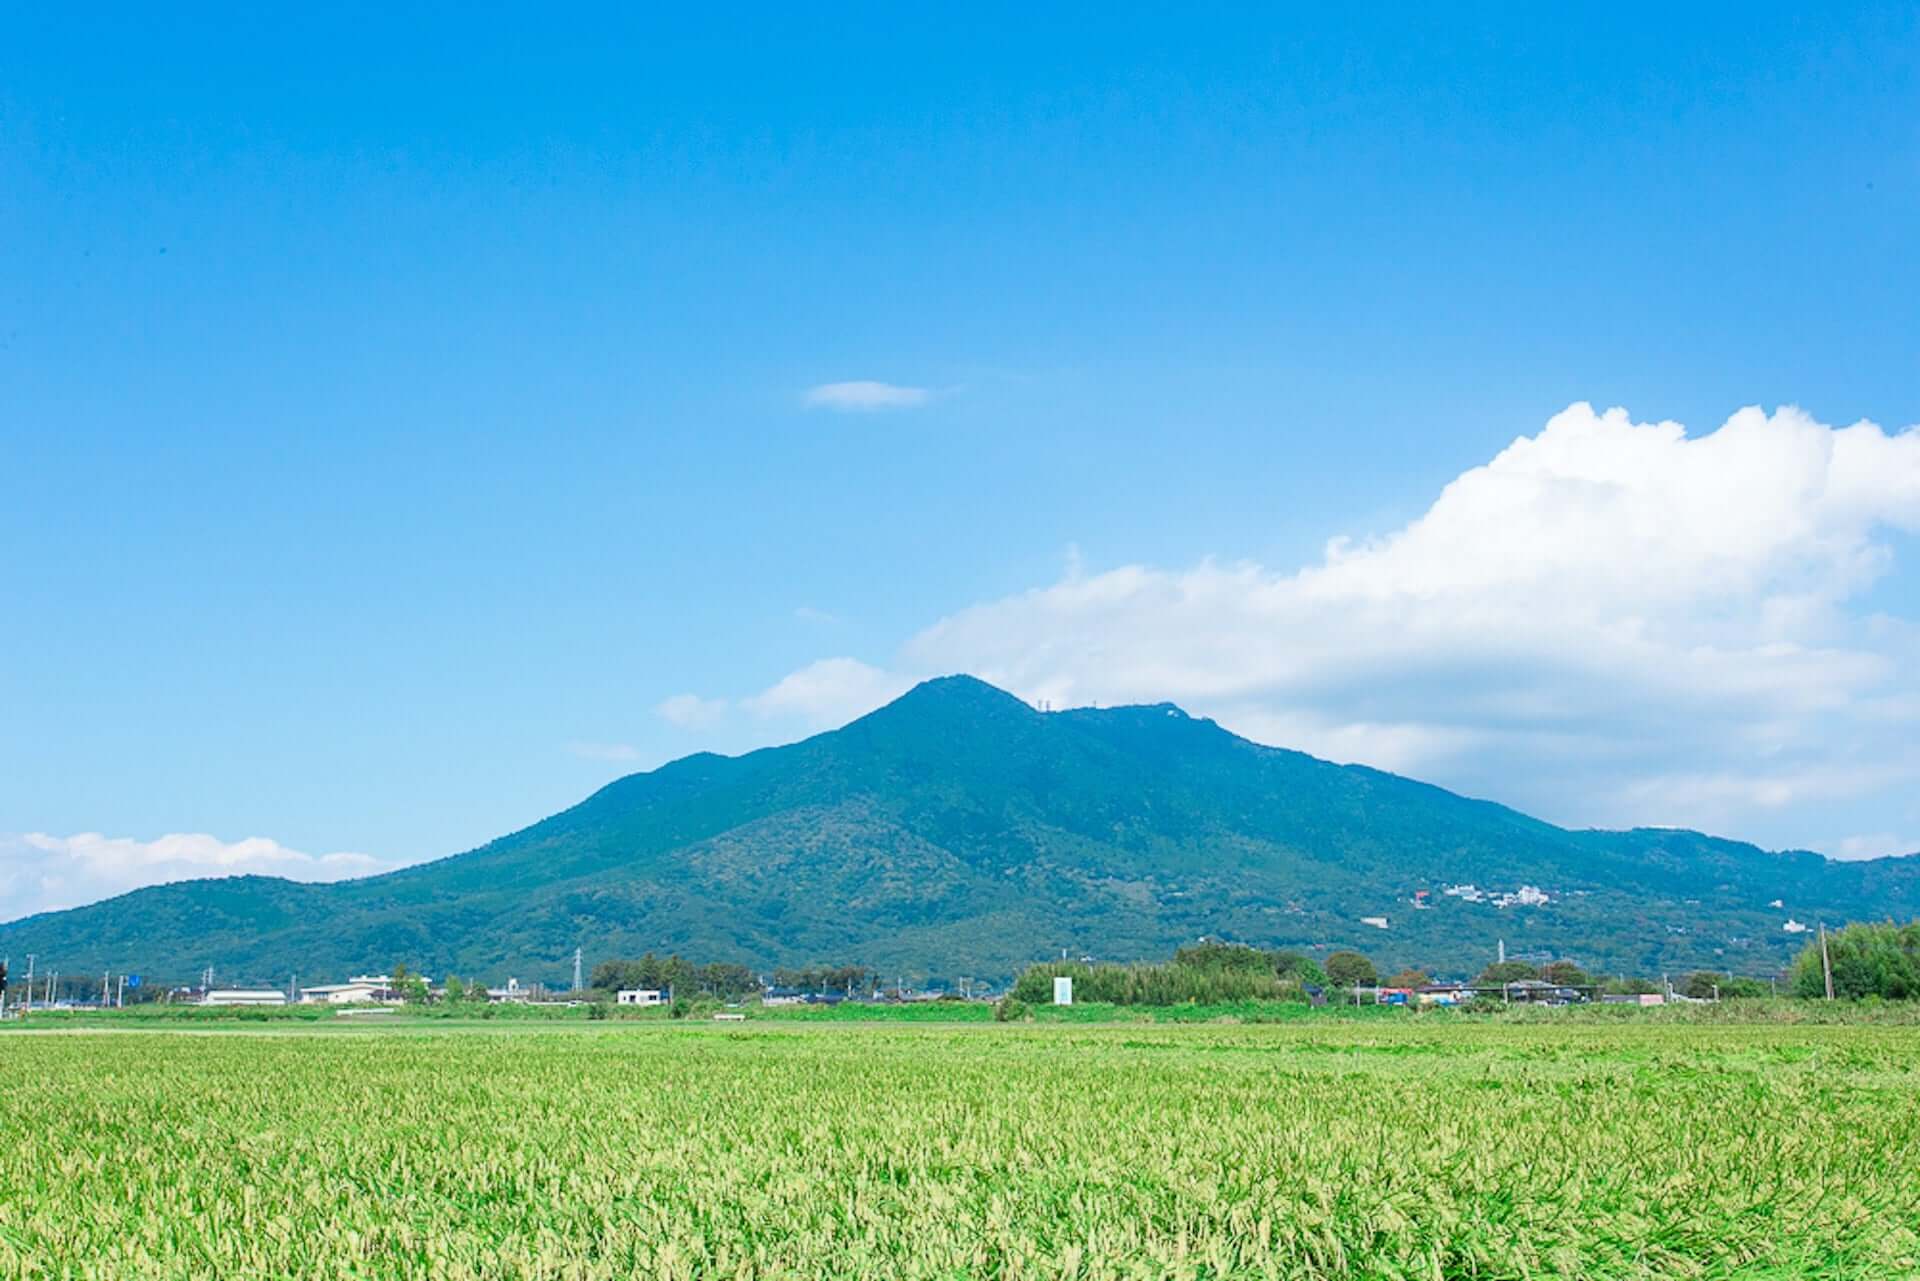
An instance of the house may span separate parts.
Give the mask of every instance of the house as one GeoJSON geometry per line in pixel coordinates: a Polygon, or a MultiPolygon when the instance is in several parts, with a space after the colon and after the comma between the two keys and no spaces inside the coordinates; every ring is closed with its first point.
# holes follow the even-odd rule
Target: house
{"type": "Polygon", "coordinates": [[[1505,984],[1502,990],[1507,1001],[1555,1005],[1564,1005],[1587,1000],[1586,995],[1577,989],[1551,983],[1543,980],[1527,979],[1505,984]]]}
{"type": "Polygon", "coordinates": [[[287,1002],[286,994],[276,989],[235,989],[217,990],[206,992],[201,1004],[208,1006],[284,1006],[287,1002]]]}
{"type": "Polygon", "coordinates": [[[1474,999],[1475,991],[1467,985],[1455,983],[1427,984],[1418,990],[1417,998],[1420,1005],[1454,1006],[1466,1004],[1474,999]]]}
{"type": "Polygon", "coordinates": [[[805,1002],[806,996],[799,989],[790,987],[770,987],[763,990],[762,1006],[774,1006],[797,1005],[805,1002]]]}
{"type": "Polygon", "coordinates": [[[1407,988],[1376,988],[1375,993],[1376,1004],[1405,1006],[1410,1003],[1414,995],[1413,989],[1407,988]]]}
{"type": "Polygon", "coordinates": [[[647,989],[626,989],[617,992],[616,1000],[619,1005],[649,1007],[667,1004],[665,995],[661,990],[647,989]]]}
{"type": "Polygon", "coordinates": [[[532,1001],[534,994],[533,989],[521,987],[516,978],[510,977],[505,988],[486,988],[486,996],[490,1003],[511,1003],[532,1001]]]}
{"type": "Polygon", "coordinates": [[[299,998],[300,1004],[316,1004],[339,1005],[379,1003],[391,999],[391,990],[369,981],[355,981],[341,984],[319,985],[301,988],[299,998]]]}

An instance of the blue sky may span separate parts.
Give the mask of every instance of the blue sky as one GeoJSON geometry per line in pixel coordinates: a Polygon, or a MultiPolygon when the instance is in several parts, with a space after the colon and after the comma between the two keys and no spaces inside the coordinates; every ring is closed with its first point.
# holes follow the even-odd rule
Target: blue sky
{"type": "Polygon", "coordinates": [[[884,8],[698,16],[609,11],[548,27],[503,10],[8,14],[0,47],[0,867],[0,917],[183,871],[261,866],[317,876],[452,853],[562,807],[613,776],[701,748],[737,750],[835,723],[919,676],[963,667],[1056,702],[1171,698],[1259,738],[1400,769],[1576,824],[1681,823],[1844,855],[1920,848],[1920,688],[1913,679],[1920,387],[1920,25],[1910,8],[1655,7],[1588,13],[1382,9],[1371,15],[972,6],[940,20],[884,8]],[[862,410],[815,388],[864,381],[912,402],[862,410]],[[1702,448],[1746,405],[1768,417],[1702,448]]]}

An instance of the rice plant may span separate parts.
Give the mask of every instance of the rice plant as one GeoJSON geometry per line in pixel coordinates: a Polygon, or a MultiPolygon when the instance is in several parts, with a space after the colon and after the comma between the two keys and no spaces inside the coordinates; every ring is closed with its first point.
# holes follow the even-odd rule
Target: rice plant
{"type": "Polygon", "coordinates": [[[361,1030],[293,1028],[0,1035],[0,1276],[31,1278],[960,1278],[1879,1278],[1920,1276],[1920,1029],[1904,1028],[1401,1023],[1239,1026],[585,1025],[361,1030]]]}

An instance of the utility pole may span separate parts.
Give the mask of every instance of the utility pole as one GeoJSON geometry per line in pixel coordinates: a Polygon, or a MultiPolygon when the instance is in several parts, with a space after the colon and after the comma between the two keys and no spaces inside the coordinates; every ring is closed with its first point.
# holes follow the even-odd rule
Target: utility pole
{"type": "Polygon", "coordinates": [[[28,954],[28,971],[26,983],[26,1002],[22,1010],[23,1014],[30,1012],[32,1004],[35,954],[28,954]]]}
{"type": "Polygon", "coordinates": [[[103,977],[99,1003],[102,1010],[109,1005],[110,971],[103,971],[103,977]]]}
{"type": "Polygon", "coordinates": [[[1819,937],[1824,981],[1825,999],[1829,1001],[1835,999],[1835,993],[1826,931],[1822,921],[1819,926],[1819,937]]]}
{"type": "Polygon", "coordinates": [[[124,995],[126,984],[126,975],[122,974],[119,978],[118,983],[118,989],[116,997],[115,1008],[124,1008],[124,995]]]}

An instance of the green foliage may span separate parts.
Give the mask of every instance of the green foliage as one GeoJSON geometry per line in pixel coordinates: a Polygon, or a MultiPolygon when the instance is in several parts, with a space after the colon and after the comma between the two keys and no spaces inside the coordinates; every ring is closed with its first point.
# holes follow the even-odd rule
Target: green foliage
{"type": "Polygon", "coordinates": [[[1592,985],[1591,976],[1571,961],[1559,960],[1540,968],[1539,977],[1548,982],[1567,987],[1583,988],[1592,985]]]}
{"type": "Polygon", "coordinates": [[[1415,969],[1407,969],[1386,978],[1381,985],[1390,988],[1400,988],[1417,989],[1430,983],[1432,978],[1426,972],[1415,969]]]}
{"type": "Polygon", "coordinates": [[[637,959],[614,959],[598,963],[590,973],[589,987],[607,993],[633,989],[665,991],[724,999],[736,999],[758,989],[758,980],[752,971],[742,964],[715,962],[698,964],[676,955],[661,957],[649,951],[637,959]]]}
{"type": "Polygon", "coordinates": [[[1090,964],[1078,962],[1050,962],[1031,966],[1016,980],[1011,993],[1022,1001],[1038,1005],[1052,1003],[1053,980],[1057,975],[1074,979],[1074,1001],[1126,1005],[1168,1005],[1191,1002],[1208,1003],[1254,999],[1283,999],[1299,994],[1298,982],[1279,978],[1270,968],[1206,968],[1177,964],[1090,964]]]}
{"type": "Polygon", "coordinates": [[[1915,1276],[1920,1112],[1911,1105],[1916,1026],[1743,1028],[1618,1019],[1596,1026],[1414,1015],[1369,1008],[1343,1020],[1312,1011],[1263,1027],[1136,1025],[1109,1031],[1039,1022],[990,1027],[676,1026],[567,1032],[542,1026],[187,1036],[153,1033],[0,1036],[10,1080],[31,1085],[31,1106],[0,1108],[0,1274],[9,1278],[412,1278],[977,1277],[1349,1281],[1359,1278],[1822,1279],[1868,1281],[1915,1276]]]}
{"type": "Polygon", "coordinates": [[[1650,979],[1628,976],[1617,976],[1603,981],[1600,985],[1601,992],[1605,994],[1624,995],[1647,995],[1660,993],[1664,990],[1661,984],[1650,979]]]}
{"type": "Polygon", "coordinates": [[[839,993],[849,995],[871,995],[879,990],[881,976],[869,967],[860,965],[778,967],[772,973],[772,985],[810,993],[839,993]]]}
{"type": "Polygon", "coordinates": [[[1027,1004],[1015,995],[1010,994],[1001,998],[993,1007],[993,1016],[996,1022],[1015,1022],[1031,1018],[1031,1013],[1027,1004]]]}
{"type": "MultiPolygon", "coordinates": [[[[1849,999],[1876,997],[1892,1000],[1920,999],[1920,920],[1900,926],[1891,922],[1854,924],[1827,935],[1835,996],[1849,999]]],[[[1819,942],[1815,940],[1807,944],[1792,966],[1790,985],[1796,997],[1823,998],[1825,991],[1819,942]]]]}
{"type": "Polygon", "coordinates": [[[1541,972],[1530,964],[1515,960],[1509,960],[1488,965],[1475,980],[1476,984],[1484,986],[1502,985],[1541,978],[1541,972]]]}
{"type": "Polygon", "coordinates": [[[1186,969],[1216,973],[1240,972],[1270,976],[1278,971],[1276,955],[1244,944],[1208,941],[1182,947],[1175,951],[1172,964],[1186,969]]]}
{"type": "Polygon", "coordinates": [[[1281,951],[1274,954],[1276,973],[1283,979],[1291,979],[1303,986],[1325,987],[1329,985],[1329,981],[1322,967],[1311,957],[1295,952],[1281,951]]]}
{"type": "Polygon", "coordinates": [[[409,1005],[424,1005],[428,999],[429,989],[425,978],[418,974],[410,972],[404,963],[398,963],[393,966],[390,974],[392,989],[399,997],[401,1001],[409,1005]]]}
{"type": "Polygon", "coordinates": [[[1713,971],[1697,971],[1689,974],[1677,987],[1681,994],[1696,1000],[1723,999],[1746,999],[1768,997],[1771,993],[1770,984],[1760,980],[1713,971]]]}
{"type": "MultiPolygon", "coordinates": [[[[955,678],[927,684],[842,730],[734,759],[701,754],[613,783],[574,807],[473,851],[373,878],[322,885],[243,876],[152,887],[85,908],[0,925],[0,955],[36,953],[73,976],[134,967],[156,986],[190,979],[208,964],[237,981],[343,977],[401,955],[428,972],[563,983],[577,943],[600,955],[723,958],[760,971],[854,958],[885,973],[1005,978],[1063,944],[1119,959],[1160,957],[1202,935],[1233,937],[1266,949],[1365,943],[1388,969],[1418,962],[1445,974],[1471,973],[1506,935],[1606,972],[1670,973],[1723,965],[1760,973],[1784,963],[1794,942],[1764,903],[1778,897],[1832,921],[1920,913],[1920,859],[1835,863],[1672,831],[1572,832],[1406,779],[1254,745],[1167,705],[1042,713],[977,681],[955,678]],[[1411,887],[1469,881],[1486,888],[1538,884],[1555,896],[1551,907],[1502,910],[1436,894],[1430,910],[1401,913],[1385,936],[1356,923],[1411,887]]],[[[738,979],[703,972],[671,986],[722,994],[738,979]]]]}
{"type": "Polygon", "coordinates": [[[1372,961],[1361,953],[1349,950],[1335,951],[1328,957],[1325,967],[1327,977],[1334,984],[1341,987],[1371,986],[1377,983],[1377,971],[1372,961]]]}

